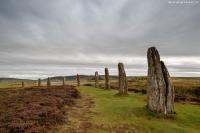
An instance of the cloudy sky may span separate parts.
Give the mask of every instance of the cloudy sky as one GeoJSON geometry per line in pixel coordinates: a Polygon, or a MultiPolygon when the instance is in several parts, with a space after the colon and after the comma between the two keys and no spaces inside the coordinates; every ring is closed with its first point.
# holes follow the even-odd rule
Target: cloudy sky
{"type": "Polygon", "coordinates": [[[171,76],[200,76],[200,1],[192,1],[195,3],[178,3],[179,1],[170,1],[175,3],[171,3],[167,0],[157,1],[159,0],[145,0],[141,1],[135,0],[0,0],[0,77],[25,78],[34,79],[55,76],[63,76],[79,74],[94,75],[94,71],[98,71],[100,75],[104,75],[104,68],[107,66],[111,75],[118,75],[118,70],[117,66],[118,62],[123,62],[127,75],[139,76],[143,75],[147,75],[147,51],[149,47],[154,46],[158,49],[161,57],[168,69],[171,76]]]}

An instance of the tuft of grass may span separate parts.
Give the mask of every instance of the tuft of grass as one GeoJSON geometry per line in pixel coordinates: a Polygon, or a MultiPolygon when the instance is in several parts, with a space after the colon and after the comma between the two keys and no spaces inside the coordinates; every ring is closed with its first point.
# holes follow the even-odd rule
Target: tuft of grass
{"type": "Polygon", "coordinates": [[[146,108],[147,99],[145,94],[129,92],[128,95],[115,95],[119,92],[116,90],[105,90],[98,88],[90,87],[86,86],[82,86],[77,89],[82,93],[91,95],[94,99],[94,108],[90,109],[97,114],[93,116],[90,120],[90,122],[102,128],[94,132],[121,132],[119,131],[126,132],[153,132],[158,133],[156,132],[170,133],[174,132],[179,133],[184,133],[191,132],[196,133],[200,132],[200,126],[199,128],[200,118],[200,106],[195,106],[195,105],[175,103],[175,110],[177,114],[168,115],[162,114],[157,114],[150,111],[146,108]]]}

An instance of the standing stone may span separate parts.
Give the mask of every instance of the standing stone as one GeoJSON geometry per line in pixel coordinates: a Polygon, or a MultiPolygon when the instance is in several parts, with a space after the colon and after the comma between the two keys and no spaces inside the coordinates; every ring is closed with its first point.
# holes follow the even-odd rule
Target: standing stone
{"type": "Polygon", "coordinates": [[[119,73],[118,71],[119,85],[119,94],[123,95],[126,94],[127,94],[128,89],[127,82],[126,73],[125,72],[123,63],[118,63],[118,69],[119,73]]]}
{"type": "Polygon", "coordinates": [[[156,48],[154,47],[152,47],[148,49],[147,57],[148,61],[148,69],[147,88],[147,108],[152,111],[157,113],[170,114],[174,113],[174,89],[171,81],[170,76],[167,69],[164,64],[164,62],[160,61],[160,56],[156,48]]]}
{"type": "Polygon", "coordinates": [[[78,73],[77,76],[77,85],[80,86],[80,79],[78,73]]]}
{"type": "Polygon", "coordinates": [[[65,84],[65,77],[63,77],[63,87],[65,84]]]}
{"type": "Polygon", "coordinates": [[[41,80],[42,79],[38,78],[38,85],[40,88],[41,84],[41,80]]]}
{"type": "Polygon", "coordinates": [[[25,84],[23,80],[22,83],[22,88],[24,88],[25,84]]]}
{"type": "Polygon", "coordinates": [[[49,77],[48,76],[47,82],[47,86],[50,87],[51,86],[51,82],[49,77]]]}
{"type": "Polygon", "coordinates": [[[108,68],[105,68],[105,89],[110,89],[109,75],[108,68]]]}
{"type": "Polygon", "coordinates": [[[95,87],[98,87],[98,83],[99,77],[98,76],[98,72],[96,70],[95,75],[95,87]]]}
{"type": "Polygon", "coordinates": [[[166,85],[166,113],[169,114],[173,114],[174,112],[174,100],[175,94],[173,84],[170,77],[169,73],[163,61],[161,61],[161,64],[164,77],[166,85]]]}

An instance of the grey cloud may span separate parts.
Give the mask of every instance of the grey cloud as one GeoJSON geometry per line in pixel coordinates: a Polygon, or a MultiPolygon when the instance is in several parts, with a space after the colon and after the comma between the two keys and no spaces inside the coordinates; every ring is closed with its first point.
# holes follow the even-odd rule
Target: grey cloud
{"type": "MultiPolygon", "coordinates": [[[[199,15],[200,11],[199,4],[169,4],[168,1],[159,1],[155,0],[151,1],[121,0],[117,1],[113,0],[76,0],[78,1],[71,0],[67,1],[63,0],[56,1],[52,0],[20,0],[16,1],[10,0],[1,0],[0,9],[0,65],[1,73],[6,66],[24,68],[31,66],[35,70],[39,67],[49,68],[63,66],[70,67],[75,70],[89,66],[93,70],[92,68],[102,68],[107,66],[116,71],[115,66],[119,61],[124,62],[125,66],[130,72],[136,69],[146,75],[147,68],[146,55],[148,47],[156,46],[162,56],[168,56],[173,58],[185,56],[188,57],[199,57],[200,42],[200,19],[199,15]],[[141,57],[141,62],[135,61],[135,57],[141,57]],[[126,61],[128,57],[131,61],[126,61]],[[114,60],[113,62],[109,60],[114,60]]],[[[187,64],[184,64],[188,71],[194,70],[198,71],[199,67],[187,64]]],[[[181,65],[171,65],[169,69],[179,69],[182,73],[184,70],[181,65]]],[[[175,71],[172,75],[176,75],[175,71]]]]}

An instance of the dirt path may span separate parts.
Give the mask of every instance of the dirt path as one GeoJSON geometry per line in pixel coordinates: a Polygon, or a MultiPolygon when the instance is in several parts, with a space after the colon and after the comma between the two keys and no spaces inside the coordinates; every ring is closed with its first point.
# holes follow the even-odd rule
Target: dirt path
{"type": "Polygon", "coordinates": [[[90,110],[95,107],[94,98],[88,94],[81,94],[82,98],[80,99],[76,99],[76,105],[73,107],[66,107],[68,111],[66,117],[67,121],[68,120],[66,125],[64,125],[59,128],[61,130],[57,133],[98,133],[98,132],[105,133],[119,133],[130,132],[132,133],[139,129],[139,127],[137,126],[125,124],[118,122],[117,125],[113,126],[112,126],[105,124],[101,124],[101,122],[100,121],[98,125],[90,122],[91,119],[100,114],[101,113],[93,112],[90,110]]]}
{"type": "Polygon", "coordinates": [[[60,127],[61,131],[60,129],[59,133],[67,133],[65,132],[72,133],[88,133],[91,128],[95,126],[90,122],[89,121],[90,119],[96,115],[98,115],[93,112],[89,110],[94,107],[94,104],[93,97],[87,94],[82,94],[82,98],[80,99],[76,99],[76,105],[73,107],[66,107],[68,111],[67,112],[66,118],[67,120],[67,124],[60,127]]]}

